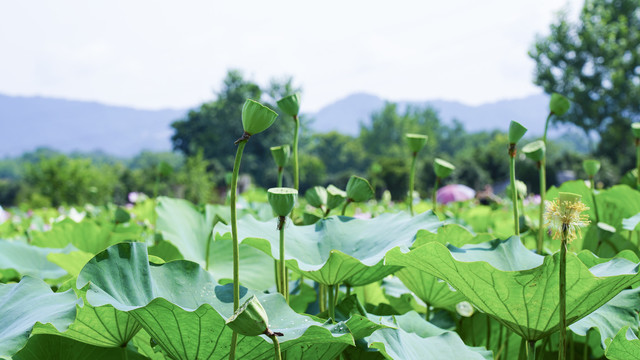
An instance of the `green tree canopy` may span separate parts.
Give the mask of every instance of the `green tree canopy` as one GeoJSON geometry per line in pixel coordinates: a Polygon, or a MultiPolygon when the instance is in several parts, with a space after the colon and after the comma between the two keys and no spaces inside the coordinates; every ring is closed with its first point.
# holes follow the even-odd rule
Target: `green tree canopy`
{"type": "Polygon", "coordinates": [[[629,128],[631,122],[640,120],[640,0],[586,0],[577,22],[573,23],[568,20],[566,13],[562,13],[551,27],[550,36],[538,38],[529,54],[536,62],[534,82],[548,93],[557,92],[565,95],[573,101],[569,113],[553,121],[572,123],[583,129],[588,134],[593,131],[600,133],[601,139],[598,150],[600,154],[608,157],[623,169],[633,166],[633,146],[629,128]]]}

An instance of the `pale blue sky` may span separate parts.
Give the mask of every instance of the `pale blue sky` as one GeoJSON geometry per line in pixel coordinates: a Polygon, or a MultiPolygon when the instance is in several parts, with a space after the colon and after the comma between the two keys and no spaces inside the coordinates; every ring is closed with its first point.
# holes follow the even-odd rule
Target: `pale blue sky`
{"type": "Polygon", "coordinates": [[[583,0],[573,0],[391,1],[214,1],[118,0],[102,1],[68,0],[0,1],[0,93],[14,95],[40,95],[85,100],[150,109],[191,107],[212,98],[228,68],[242,69],[250,79],[266,85],[270,78],[291,75],[304,89],[303,111],[311,112],[353,92],[364,91],[392,100],[448,99],[474,104],[524,96],[541,92],[531,82],[534,65],[527,55],[536,34],[546,34],[557,11],[567,7],[575,18],[583,0]]]}

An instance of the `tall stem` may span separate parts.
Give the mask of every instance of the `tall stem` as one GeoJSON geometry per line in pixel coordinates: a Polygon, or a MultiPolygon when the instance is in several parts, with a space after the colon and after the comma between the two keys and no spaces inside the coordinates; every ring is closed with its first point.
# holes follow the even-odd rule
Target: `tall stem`
{"type": "Polygon", "coordinates": [[[640,139],[636,139],[636,162],[637,174],[636,178],[637,180],[636,184],[638,189],[640,189],[640,139]]]}
{"type": "Polygon", "coordinates": [[[559,285],[559,307],[560,327],[559,356],[558,360],[565,360],[566,358],[567,337],[566,328],[567,327],[566,320],[566,269],[567,237],[567,229],[563,224],[562,239],[560,252],[559,285]]]}
{"type": "Polygon", "coordinates": [[[277,183],[278,187],[282,187],[283,181],[283,169],[282,167],[278,167],[278,181],[277,183]]]}
{"type": "MultiPolygon", "coordinates": [[[[231,220],[233,249],[233,279],[234,301],[234,312],[238,309],[239,305],[239,245],[238,240],[237,217],[236,207],[237,193],[237,186],[239,170],[243,151],[245,146],[246,146],[247,140],[243,140],[238,143],[237,153],[235,158],[231,184],[231,199],[230,204],[231,220]]],[[[237,333],[233,333],[229,357],[230,360],[234,360],[237,343],[237,333]]]]}
{"type": "Polygon", "coordinates": [[[412,156],[411,168],[410,169],[409,188],[408,203],[411,216],[415,215],[414,214],[413,209],[413,201],[414,183],[415,171],[417,154],[415,151],[412,156]]]}
{"type": "Polygon", "coordinates": [[[274,359],[281,360],[282,360],[281,350],[280,347],[279,342],[276,335],[269,336],[271,339],[274,345],[275,356],[274,359]]]}
{"type": "Polygon", "coordinates": [[[544,230],[545,231],[543,224],[544,224],[545,196],[546,198],[546,177],[545,160],[544,158],[539,162],[540,188],[539,223],[539,227],[537,247],[537,253],[542,256],[543,249],[544,230]]]}
{"type": "Polygon", "coordinates": [[[292,117],[295,123],[294,131],[293,146],[293,163],[294,171],[293,169],[294,183],[294,188],[299,191],[299,173],[298,150],[299,120],[297,115],[292,117]]]}
{"type": "Polygon", "coordinates": [[[599,222],[599,217],[598,212],[596,199],[595,192],[595,184],[594,177],[592,176],[589,177],[590,182],[590,186],[593,204],[594,206],[594,210],[595,214],[596,224],[599,222]]]}
{"type": "Polygon", "coordinates": [[[548,115],[547,119],[546,119],[544,132],[543,137],[543,141],[545,144],[546,147],[547,143],[547,133],[550,120],[553,114],[551,111],[548,115]]]}
{"type": "Polygon", "coordinates": [[[432,210],[435,214],[437,202],[437,191],[439,187],[440,183],[440,178],[436,176],[436,180],[434,185],[434,189],[432,195],[432,210]]]}
{"type": "Polygon", "coordinates": [[[281,293],[287,302],[289,302],[289,295],[287,290],[286,277],[285,251],[284,232],[284,226],[285,216],[281,216],[279,219],[279,225],[278,223],[280,239],[279,248],[280,255],[279,268],[280,266],[279,273],[279,278],[281,283],[280,288],[281,293]]]}
{"type": "Polygon", "coordinates": [[[344,204],[344,206],[343,206],[341,215],[344,216],[345,216],[347,207],[352,201],[349,199],[347,199],[344,204]]]}
{"type": "Polygon", "coordinates": [[[527,343],[527,360],[535,360],[536,358],[536,341],[534,340],[528,340],[527,343]]]}
{"type": "Polygon", "coordinates": [[[515,235],[519,235],[519,224],[518,203],[517,201],[518,195],[516,186],[515,169],[516,145],[513,143],[509,145],[509,151],[510,161],[509,165],[510,171],[510,180],[512,192],[512,198],[513,206],[515,235]]]}
{"type": "Polygon", "coordinates": [[[328,310],[329,316],[335,323],[335,309],[334,290],[334,286],[336,285],[328,285],[328,310]]]}
{"type": "Polygon", "coordinates": [[[428,303],[426,303],[425,310],[425,320],[428,321],[429,321],[430,315],[430,310],[429,306],[430,307],[428,303]]]}

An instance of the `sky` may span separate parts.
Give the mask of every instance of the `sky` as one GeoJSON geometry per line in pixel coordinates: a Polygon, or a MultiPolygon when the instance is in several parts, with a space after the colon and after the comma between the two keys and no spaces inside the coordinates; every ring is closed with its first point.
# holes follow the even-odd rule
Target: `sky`
{"type": "Polygon", "coordinates": [[[471,105],[521,97],[542,92],[532,82],[534,63],[527,55],[537,35],[546,35],[558,11],[567,9],[571,17],[576,18],[583,0],[513,0],[333,1],[213,1],[121,0],[99,1],[73,0],[0,1],[0,94],[30,96],[36,95],[99,102],[145,109],[188,108],[213,99],[228,69],[240,69],[248,79],[266,86],[271,79],[292,76],[295,84],[303,88],[302,111],[313,112],[354,92],[366,92],[391,100],[455,100],[471,105]]]}

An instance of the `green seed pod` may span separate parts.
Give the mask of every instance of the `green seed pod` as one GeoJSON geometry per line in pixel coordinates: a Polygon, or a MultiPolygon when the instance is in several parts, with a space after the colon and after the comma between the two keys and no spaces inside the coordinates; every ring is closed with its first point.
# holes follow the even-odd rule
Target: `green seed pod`
{"type": "Polygon", "coordinates": [[[640,139],[640,122],[635,122],[631,124],[631,126],[632,132],[635,138],[640,139]]]}
{"type": "Polygon", "coordinates": [[[291,212],[294,206],[298,193],[296,189],[282,187],[280,188],[272,188],[268,189],[268,200],[274,212],[278,216],[288,216],[291,212]]]}
{"type": "Polygon", "coordinates": [[[510,144],[514,144],[518,142],[525,134],[527,132],[527,128],[526,128],[519,123],[514,121],[511,121],[509,128],[509,132],[508,136],[510,144]]]}
{"type": "Polygon", "coordinates": [[[573,193],[563,192],[559,192],[558,195],[558,200],[562,203],[567,202],[572,203],[579,202],[581,199],[581,195],[573,193]]]}
{"type": "Polygon", "coordinates": [[[545,145],[543,140],[537,140],[526,145],[522,148],[522,152],[530,159],[536,162],[542,161],[545,157],[545,145]]]}
{"type": "Polygon", "coordinates": [[[257,336],[265,333],[268,329],[268,318],[265,310],[255,295],[248,300],[237,310],[233,316],[226,321],[226,325],[230,327],[234,331],[241,335],[248,336],[257,336]]]}
{"type": "Polygon", "coordinates": [[[327,192],[325,188],[320,186],[316,186],[306,191],[305,198],[309,204],[314,207],[319,208],[322,206],[326,205],[327,201],[327,192]]]}
{"type": "Polygon", "coordinates": [[[300,102],[300,94],[297,93],[292,95],[287,96],[277,101],[278,107],[286,114],[290,116],[294,117],[298,116],[299,112],[300,102]]]}
{"type": "Polygon", "coordinates": [[[594,159],[588,159],[583,161],[583,167],[586,173],[589,177],[591,177],[595,176],[598,172],[601,166],[599,161],[594,159]]]}
{"type": "Polygon", "coordinates": [[[442,179],[447,177],[455,170],[455,166],[452,164],[442,159],[438,158],[437,157],[434,161],[434,171],[437,177],[442,179]]]}
{"type": "Polygon", "coordinates": [[[273,158],[277,166],[282,168],[286,166],[288,162],[290,156],[291,150],[290,146],[287,144],[288,145],[283,145],[270,148],[272,155],[273,158]]]}
{"type": "Polygon", "coordinates": [[[354,202],[362,202],[367,201],[373,197],[374,191],[372,187],[369,182],[365,179],[361,177],[355,176],[351,176],[347,184],[346,190],[347,198],[354,202]]]}
{"type": "Polygon", "coordinates": [[[425,135],[408,133],[409,134],[405,134],[405,137],[410,150],[414,153],[416,153],[420,151],[426,144],[429,137],[425,135]]]}
{"type": "Polygon", "coordinates": [[[327,200],[326,204],[329,209],[334,209],[339,207],[345,200],[347,195],[346,192],[338,188],[333,185],[329,185],[326,190],[327,190],[327,200]]]}
{"type": "Polygon", "coordinates": [[[251,135],[254,135],[263,131],[270,127],[273,124],[277,117],[277,113],[256,101],[247,98],[242,110],[242,122],[245,132],[251,135]]]}
{"type": "Polygon", "coordinates": [[[549,105],[550,112],[557,116],[562,116],[568,111],[570,107],[570,103],[568,99],[562,95],[556,93],[552,93],[550,100],[549,105]]]}

